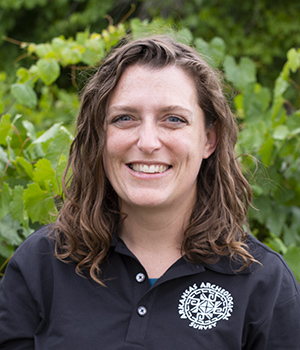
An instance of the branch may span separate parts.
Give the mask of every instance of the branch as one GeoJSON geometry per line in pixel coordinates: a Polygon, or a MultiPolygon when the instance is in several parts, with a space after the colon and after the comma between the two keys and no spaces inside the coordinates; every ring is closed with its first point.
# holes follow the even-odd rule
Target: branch
{"type": "Polygon", "coordinates": [[[17,45],[21,46],[22,48],[26,47],[29,43],[28,42],[24,42],[8,37],[4,35],[3,34],[2,39],[6,41],[14,44],[17,45]]]}
{"type": "Polygon", "coordinates": [[[16,101],[15,97],[8,105],[0,115],[0,119],[1,121],[2,116],[6,114],[16,101]]]}
{"type": "Polygon", "coordinates": [[[131,8],[128,12],[121,20],[118,24],[121,24],[125,22],[131,14],[135,11],[136,7],[135,4],[131,4],[131,8]]]}

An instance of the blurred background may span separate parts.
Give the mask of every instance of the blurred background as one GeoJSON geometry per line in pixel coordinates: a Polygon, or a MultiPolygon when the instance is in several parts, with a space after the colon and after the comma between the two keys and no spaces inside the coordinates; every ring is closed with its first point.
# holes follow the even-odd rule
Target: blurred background
{"type": "Polygon", "coordinates": [[[79,93],[85,81],[109,50],[127,37],[136,37],[151,33],[172,35],[182,42],[192,45],[205,57],[210,65],[220,70],[224,78],[224,86],[230,105],[236,116],[240,132],[239,141],[236,149],[245,174],[251,184],[254,195],[253,206],[249,213],[249,223],[252,234],[284,256],[296,276],[300,281],[300,68],[300,3],[295,1],[258,0],[238,2],[231,0],[139,0],[134,1],[124,0],[0,0],[0,278],[4,272],[7,262],[14,251],[29,234],[42,225],[53,221],[63,199],[60,181],[68,156],[68,148],[74,136],[74,123],[79,105],[79,93]]]}

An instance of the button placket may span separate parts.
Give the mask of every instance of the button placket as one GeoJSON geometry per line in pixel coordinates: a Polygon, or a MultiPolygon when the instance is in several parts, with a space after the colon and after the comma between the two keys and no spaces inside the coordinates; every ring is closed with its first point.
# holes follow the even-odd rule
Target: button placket
{"type": "Polygon", "coordinates": [[[148,289],[144,296],[139,299],[135,305],[134,309],[132,311],[131,317],[126,337],[126,341],[132,343],[143,345],[144,341],[147,331],[149,320],[151,316],[151,311],[155,298],[157,291],[156,289],[152,290],[149,290],[146,284],[140,284],[136,283],[136,286],[141,288],[143,286],[148,289]]]}

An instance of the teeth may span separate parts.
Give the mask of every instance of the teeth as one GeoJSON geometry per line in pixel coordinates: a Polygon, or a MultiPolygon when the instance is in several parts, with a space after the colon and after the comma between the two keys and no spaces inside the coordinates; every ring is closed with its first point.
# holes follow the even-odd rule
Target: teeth
{"type": "Polygon", "coordinates": [[[150,165],[150,166],[142,164],[131,164],[131,169],[137,172],[146,173],[162,173],[166,171],[170,167],[163,165],[150,165]]]}

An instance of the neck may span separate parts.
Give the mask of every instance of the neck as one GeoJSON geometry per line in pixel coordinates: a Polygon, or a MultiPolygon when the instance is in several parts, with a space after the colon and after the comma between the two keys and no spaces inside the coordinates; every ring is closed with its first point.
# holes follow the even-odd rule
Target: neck
{"type": "Polygon", "coordinates": [[[146,270],[150,278],[156,278],[165,272],[167,268],[180,258],[182,254],[181,249],[185,227],[190,215],[191,210],[180,210],[183,208],[167,208],[165,211],[160,208],[135,208],[123,207],[122,210],[127,216],[122,225],[120,236],[128,247],[139,260],[146,270]]]}

